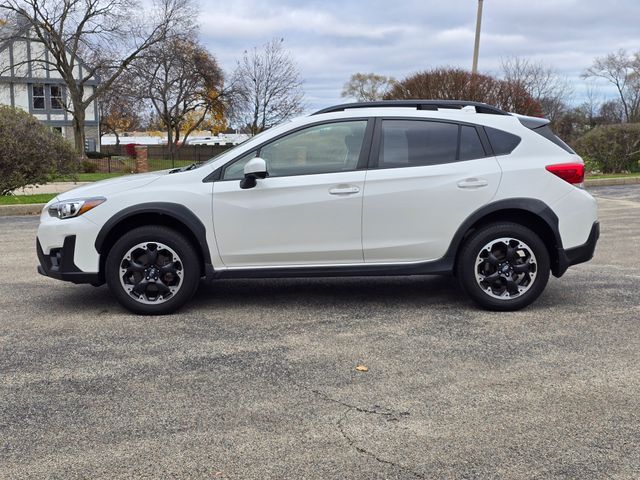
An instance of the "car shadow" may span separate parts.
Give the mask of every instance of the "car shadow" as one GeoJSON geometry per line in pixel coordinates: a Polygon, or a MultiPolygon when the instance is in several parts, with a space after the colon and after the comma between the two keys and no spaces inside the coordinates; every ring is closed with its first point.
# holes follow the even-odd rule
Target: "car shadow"
{"type": "Polygon", "coordinates": [[[424,306],[448,304],[459,305],[469,303],[452,276],[412,276],[410,277],[361,277],[327,278],[217,280],[210,282],[202,282],[190,305],[195,308],[202,307],[206,308],[262,305],[305,306],[376,304],[424,306]]]}
{"type": "MultiPolygon", "coordinates": [[[[375,308],[400,309],[417,308],[437,308],[445,310],[474,310],[478,308],[466,297],[453,276],[428,276],[409,276],[306,278],[266,279],[231,279],[202,281],[193,298],[179,312],[195,314],[200,310],[210,312],[218,310],[242,309],[267,306],[278,309],[323,308],[368,309],[375,308]]],[[[97,314],[128,313],[116,300],[105,285],[97,288],[65,285],[58,294],[60,309],[67,307],[76,313],[97,314]]],[[[554,292],[546,292],[527,309],[548,309],[563,303],[562,298],[554,292]]]]}

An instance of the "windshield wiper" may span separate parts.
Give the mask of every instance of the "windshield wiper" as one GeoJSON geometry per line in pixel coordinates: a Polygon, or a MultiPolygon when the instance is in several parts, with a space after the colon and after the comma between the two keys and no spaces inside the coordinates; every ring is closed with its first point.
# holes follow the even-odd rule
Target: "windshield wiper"
{"type": "Polygon", "coordinates": [[[171,170],[168,172],[169,174],[187,171],[194,169],[198,167],[198,165],[197,163],[193,163],[189,165],[188,166],[176,168],[171,170]]]}

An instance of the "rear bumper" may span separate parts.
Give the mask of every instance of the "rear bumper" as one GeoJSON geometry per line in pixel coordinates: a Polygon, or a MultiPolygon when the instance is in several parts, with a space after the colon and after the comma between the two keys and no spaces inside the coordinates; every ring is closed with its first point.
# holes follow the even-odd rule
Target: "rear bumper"
{"type": "Polygon", "coordinates": [[[557,277],[562,276],[570,266],[581,263],[587,262],[593,258],[596,246],[600,233],[600,225],[598,221],[593,223],[593,224],[587,241],[582,245],[568,249],[558,248],[558,264],[552,273],[557,277]]]}
{"type": "Polygon", "coordinates": [[[40,264],[37,269],[38,273],[53,278],[78,284],[86,284],[99,285],[103,283],[98,273],[89,273],[81,271],[74,263],[74,259],[76,239],[76,235],[69,235],[64,238],[63,246],[61,248],[51,249],[50,254],[45,254],[38,239],[36,245],[37,253],[40,264]]]}

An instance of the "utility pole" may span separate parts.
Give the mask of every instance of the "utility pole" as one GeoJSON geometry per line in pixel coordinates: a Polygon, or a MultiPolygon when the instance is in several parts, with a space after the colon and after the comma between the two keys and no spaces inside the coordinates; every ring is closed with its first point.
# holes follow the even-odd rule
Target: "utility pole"
{"type": "Polygon", "coordinates": [[[479,48],[480,40],[481,24],[482,18],[483,0],[478,0],[477,16],[476,29],[474,51],[473,58],[472,71],[472,75],[477,73],[478,62],[479,48]]]}

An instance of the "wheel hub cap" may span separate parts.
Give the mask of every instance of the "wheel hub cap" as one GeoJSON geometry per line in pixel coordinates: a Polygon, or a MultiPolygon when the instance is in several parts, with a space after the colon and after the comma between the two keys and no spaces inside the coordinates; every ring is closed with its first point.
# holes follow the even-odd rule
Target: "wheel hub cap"
{"type": "Polygon", "coordinates": [[[524,242],[516,238],[504,237],[488,242],[480,251],[476,260],[476,280],[480,288],[489,296],[502,300],[508,300],[522,295],[531,288],[534,283],[537,273],[537,261],[532,249],[524,242]]]}
{"type": "Polygon", "coordinates": [[[166,302],[174,296],[182,286],[183,268],[182,261],[174,250],[166,245],[156,242],[144,242],[136,245],[126,252],[120,263],[120,281],[123,288],[130,296],[138,302],[146,304],[158,304],[166,302]]]}

